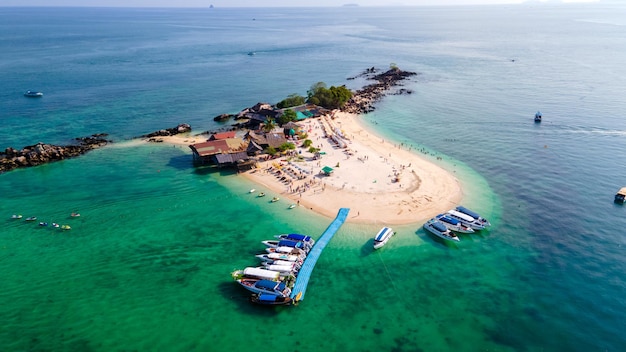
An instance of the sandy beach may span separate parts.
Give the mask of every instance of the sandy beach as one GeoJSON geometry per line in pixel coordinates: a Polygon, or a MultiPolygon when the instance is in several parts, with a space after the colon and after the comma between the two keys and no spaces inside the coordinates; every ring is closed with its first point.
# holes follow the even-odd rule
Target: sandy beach
{"type": "MultiPolygon", "coordinates": [[[[328,217],[335,217],[338,210],[343,207],[350,208],[349,222],[374,223],[391,225],[421,222],[458,205],[462,198],[462,190],[459,182],[454,175],[421,156],[418,151],[385,140],[359,122],[360,115],[335,111],[332,116],[309,119],[299,123],[303,126],[314,146],[322,151],[321,158],[317,159],[305,147],[299,147],[295,150],[301,158],[286,156],[258,162],[258,168],[240,174],[261,186],[257,193],[263,190],[268,198],[278,197],[281,204],[303,207],[328,217]],[[327,136],[335,134],[338,130],[347,147],[342,149],[327,136]],[[329,175],[321,172],[325,166],[333,169],[329,175]]],[[[184,134],[159,138],[162,142],[179,146],[186,146],[204,141],[208,136],[184,134]]]]}
{"type": "Polygon", "coordinates": [[[279,197],[281,202],[299,205],[329,217],[335,217],[339,208],[346,207],[351,209],[348,222],[391,224],[406,224],[420,222],[456,206],[462,200],[462,190],[459,182],[452,174],[404,146],[390,143],[366,129],[359,121],[359,115],[337,112],[333,118],[308,119],[303,123],[314,146],[325,152],[318,161],[304,148],[297,148],[303,158],[299,161],[285,157],[261,162],[256,170],[243,173],[245,177],[272,190],[275,194],[267,194],[268,197],[279,197]],[[325,137],[325,127],[327,132],[333,130],[340,131],[348,148],[338,148],[330,139],[325,137]],[[334,169],[329,176],[320,172],[325,165],[334,169]]]}

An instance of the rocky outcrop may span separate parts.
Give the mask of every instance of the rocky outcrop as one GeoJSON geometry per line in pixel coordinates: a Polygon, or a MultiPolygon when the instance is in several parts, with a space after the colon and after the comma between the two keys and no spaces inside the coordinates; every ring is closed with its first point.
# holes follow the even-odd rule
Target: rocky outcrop
{"type": "Polygon", "coordinates": [[[223,122],[228,120],[233,117],[235,117],[236,116],[232,114],[228,114],[224,113],[214,117],[213,120],[217,122],[223,122]]]}
{"type": "Polygon", "coordinates": [[[61,146],[40,143],[17,150],[10,147],[6,148],[4,152],[0,152],[0,173],[23,167],[28,167],[40,165],[47,163],[75,157],[110,143],[105,138],[108,134],[95,134],[91,136],[76,138],[76,144],[61,146]]]}
{"type": "Polygon", "coordinates": [[[352,97],[341,109],[341,111],[359,114],[371,112],[375,109],[374,104],[390,92],[395,95],[400,94],[411,94],[411,91],[403,88],[396,91],[391,90],[402,84],[400,82],[412,76],[417,75],[415,72],[403,71],[397,68],[393,68],[383,73],[376,74],[377,70],[373,67],[367,69],[359,75],[348,79],[353,79],[359,77],[366,77],[371,80],[375,80],[377,83],[370,84],[355,92],[352,97]]]}
{"type": "Polygon", "coordinates": [[[183,133],[189,132],[192,130],[190,125],[186,123],[181,123],[183,124],[180,124],[176,127],[161,130],[157,131],[144,135],[140,136],[140,138],[150,138],[164,136],[171,136],[183,133]]]}

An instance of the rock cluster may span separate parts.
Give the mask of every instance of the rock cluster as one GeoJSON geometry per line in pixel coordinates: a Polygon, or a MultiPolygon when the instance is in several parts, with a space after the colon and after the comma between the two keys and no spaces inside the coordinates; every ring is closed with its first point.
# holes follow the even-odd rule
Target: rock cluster
{"type": "Polygon", "coordinates": [[[186,123],[182,123],[175,127],[167,129],[164,129],[157,131],[144,135],[140,136],[143,138],[150,138],[164,136],[171,136],[183,133],[189,132],[192,130],[190,125],[186,123]]]}
{"type": "MultiPolygon", "coordinates": [[[[366,76],[368,79],[377,81],[376,83],[370,84],[355,92],[352,97],[341,109],[341,111],[359,114],[371,112],[375,109],[374,104],[378,101],[389,91],[393,88],[399,85],[401,81],[417,74],[416,72],[403,71],[397,68],[393,68],[381,74],[375,74],[377,70],[373,67],[367,70],[357,77],[366,76]]],[[[411,94],[411,91],[403,88],[391,94],[411,94]]]]}
{"type": "Polygon", "coordinates": [[[6,148],[4,152],[0,152],[0,173],[23,167],[30,167],[74,157],[81,155],[96,148],[106,145],[109,141],[105,139],[108,134],[95,134],[91,136],[76,138],[77,144],[72,145],[60,146],[41,143],[41,142],[34,145],[25,147],[19,151],[10,147],[6,148]]]}

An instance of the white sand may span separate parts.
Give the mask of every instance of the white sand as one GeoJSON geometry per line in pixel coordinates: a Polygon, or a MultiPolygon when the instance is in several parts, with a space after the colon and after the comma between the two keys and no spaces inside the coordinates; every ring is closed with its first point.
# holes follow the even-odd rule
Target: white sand
{"type": "Polygon", "coordinates": [[[458,181],[452,174],[432,162],[426,160],[414,151],[409,151],[386,141],[367,130],[358,122],[359,116],[353,114],[337,113],[335,119],[310,119],[304,122],[314,146],[327,153],[318,160],[313,160],[313,155],[304,148],[298,148],[305,161],[295,161],[285,157],[262,162],[258,169],[243,173],[249,179],[272,190],[275,194],[268,193],[268,197],[279,196],[281,201],[297,204],[329,217],[334,217],[340,207],[350,208],[349,222],[392,224],[406,224],[420,222],[457,205],[462,200],[462,190],[458,181]],[[311,172],[303,179],[297,179],[289,183],[280,181],[284,173],[277,175],[273,172],[279,167],[294,170],[296,176],[300,176],[300,169],[311,172]],[[333,145],[329,138],[324,137],[324,125],[328,131],[339,129],[345,138],[348,148],[342,149],[333,145]],[[324,166],[331,166],[334,170],[330,177],[319,173],[324,166]],[[400,181],[393,181],[398,175],[400,181]]]}

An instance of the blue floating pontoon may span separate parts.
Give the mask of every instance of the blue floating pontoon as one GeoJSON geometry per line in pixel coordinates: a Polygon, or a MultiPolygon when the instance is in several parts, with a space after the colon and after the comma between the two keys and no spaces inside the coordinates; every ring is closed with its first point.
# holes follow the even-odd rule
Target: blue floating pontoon
{"type": "Polygon", "coordinates": [[[301,267],[292,290],[291,297],[293,299],[297,298],[298,301],[303,300],[312,271],[322,251],[338,230],[346,219],[349,212],[349,208],[341,208],[338,213],[336,218],[329,226],[312,248],[301,267]]]}

